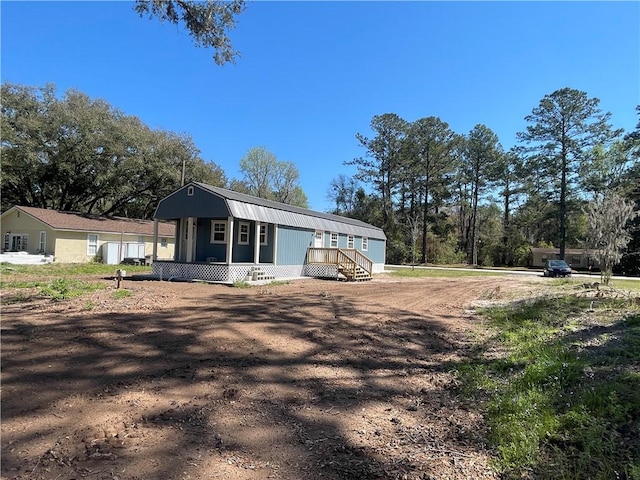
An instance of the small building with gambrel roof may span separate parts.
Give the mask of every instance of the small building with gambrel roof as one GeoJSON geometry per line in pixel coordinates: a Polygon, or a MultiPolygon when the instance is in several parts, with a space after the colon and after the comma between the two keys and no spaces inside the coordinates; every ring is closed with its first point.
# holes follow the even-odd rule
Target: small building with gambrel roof
{"type": "Polygon", "coordinates": [[[346,278],[350,280],[364,280],[384,270],[386,243],[386,237],[382,229],[358,220],[302,208],[264,199],[193,181],[160,201],[154,216],[155,221],[173,222],[176,227],[176,244],[174,260],[170,261],[156,259],[153,263],[154,273],[162,278],[200,279],[209,281],[230,282],[249,280],[292,278],[304,276],[346,278]]]}

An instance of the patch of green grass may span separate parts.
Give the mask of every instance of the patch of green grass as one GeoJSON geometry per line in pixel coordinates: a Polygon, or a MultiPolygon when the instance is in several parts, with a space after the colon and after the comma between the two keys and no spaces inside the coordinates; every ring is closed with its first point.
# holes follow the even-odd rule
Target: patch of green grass
{"type": "Polygon", "coordinates": [[[497,272],[490,272],[479,270],[469,271],[471,270],[443,269],[437,269],[417,268],[413,269],[409,267],[407,268],[387,269],[386,271],[390,273],[394,276],[401,277],[417,278],[424,277],[450,277],[455,278],[459,277],[482,276],[504,276],[505,274],[497,272]]]}
{"type": "Polygon", "coordinates": [[[462,382],[461,393],[479,401],[484,407],[490,432],[490,440],[498,452],[497,468],[504,478],[569,479],[588,478],[598,480],[615,478],[640,479],[640,315],[637,304],[626,299],[608,299],[594,307],[589,299],[567,294],[511,306],[486,309],[482,312],[489,320],[493,335],[483,346],[484,351],[497,346],[504,354],[499,358],[486,358],[480,353],[476,359],[462,366],[457,372],[462,382]],[[587,314],[598,318],[597,324],[584,322],[587,314]]]}
{"type": "Polygon", "coordinates": [[[39,265],[26,265],[8,264],[4,261],[0,266],[0,274],[4,276],[36,275],[40,276],[61,277],[84,275],[93,275],[112,276],[117,268],[122,268],[133,273],[151,273],[151,266],[119,265],[108,265],[94,262],[71,264],[52,263],[39,265]]]}
{"type": "Polygon", "coordinates": [[[282,281],[272,281],[267,285],[272,286],[288,285],[292,282],[284,280],[282,281]]]}
{"type": "Polygon", "coordinates": [[[119,299],[127,298],[132,296],[132,292],[130,290],[122,289],[116,289],[113,294],[114,298],[119,299]]]}
{"type": "Polygon", "coordinates": [[[13,281],[6,281],[2,280],[0,283],[0,288],[14,288],[18,289],[37,288],[47,284],[49,282],[43,281],[23,281],[19,280],[13,281]]]}
{"type": "Polygon", "coordinates": [[[611,279],[609,286],[618,289],[626,290],[634,292],[640,292],[640,280],[611,279]]]}
{"type": "Polygon", "coordinates": [[[251,285],[247,282],[243,280],[238,280],[234,282],[233,283],[233,287],[236,288],[251,288],[251,285]]]}
{"type": "Polygon", "coordinates": [[[40,286],[38,295],[50,298],[57,301],[81,296],[82,295],[96,290],[105,288],[105,285],[101,283],[81,281],[77,280],[63,278],[59,278],[40,286]]]}

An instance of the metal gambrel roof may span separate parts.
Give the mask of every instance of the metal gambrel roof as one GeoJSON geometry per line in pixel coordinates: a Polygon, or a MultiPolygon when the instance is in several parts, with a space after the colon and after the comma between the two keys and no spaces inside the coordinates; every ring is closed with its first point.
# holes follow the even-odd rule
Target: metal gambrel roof
{"type": "Polygon", "coordinates": [[[354,235],[378,239],[387,239],[382,229],[358,220],[322,212],[318,212],[237,192],[201,183],[193,182],[193,184],[201,188],[225,199],[232,216],[236,218],[301,228],[313,229],[354,235]]]}

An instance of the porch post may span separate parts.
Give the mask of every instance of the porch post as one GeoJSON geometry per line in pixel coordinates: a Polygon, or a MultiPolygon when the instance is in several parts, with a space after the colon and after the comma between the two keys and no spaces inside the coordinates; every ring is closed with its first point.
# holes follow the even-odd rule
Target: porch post
{"type": "Polygon", "coordinates": [[[227,241],[226,260],[226,264],[228,265],[232,264],[232,257],[234,238],[234,219],[231,215],[228,218],[228,230],[227,241]]]}
{"type": "Polygon", "coordinates": [[[254,251],[254,264],[259,264],[260,242],[260,228],[261,224],[258,220],[255,223],[255,230],[254,251]]]}
{"type": "Polygon", "coordinates": [[[192,239],[193,233],[193,217],[187,217],[187,242],[186,261],[189,263],[193,261],[193,237],[192,239]]]}
{"type": "Polygon", "coordinates": [[[182,251],[183,219],[178,219],[175,221],[174,232],[174,239],[175,237],[173,261],[179,261],[182,255],[182,251]]]}
{"type": "Polygon", "coordinates": [[[273,248],[273,264],[277,266],[277,254],[278,250],[277,250],[278,230],[278,225],[274,224],[273,230],[274,228],[273,248]]]}
{"type": "Polygon", "coordinates": [[[153,237],[152,263],[153,262],[155,262],[157,258],[157,254],[158,234],[158,225],[159,223],[157,218],[154,218],[153,237]]]}

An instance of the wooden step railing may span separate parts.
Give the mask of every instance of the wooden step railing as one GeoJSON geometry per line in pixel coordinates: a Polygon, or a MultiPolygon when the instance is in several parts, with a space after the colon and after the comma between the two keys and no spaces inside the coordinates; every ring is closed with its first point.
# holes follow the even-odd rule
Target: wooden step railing
{"type": "Polygon", "coordinates": [[[371,279],[372,273],[373,262],[358,250],[354,249],[322,248],[314,248],[308,248],[307,257],[307,264],[313,264],[336,265],[341,273],[350,281],[371,279]]]}

